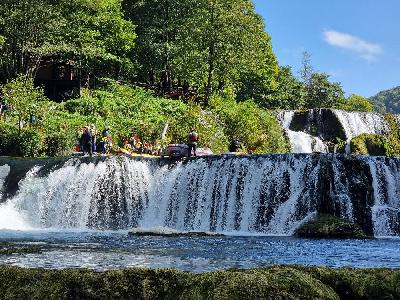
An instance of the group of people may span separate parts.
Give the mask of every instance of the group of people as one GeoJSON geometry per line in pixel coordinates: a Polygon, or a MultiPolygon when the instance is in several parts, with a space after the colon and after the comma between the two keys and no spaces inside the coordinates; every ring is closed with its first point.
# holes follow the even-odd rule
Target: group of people
{"type": "Polygon", "coordinates": [[[107,126],[101,133],[101,136],[94,125],[88,125],[90,126],[85,126],[80,129],[78,141],[78,147],[79,147],[78,151],[82,152],[83,155],[88,154],[91,156],[96,152],[99,152],[104,155],[108,153],[112,146],[112,140],[110,132],[110,127],[107,126]]]}
{"type": "MultiPolygon", "coordinates": [[[[81,128],[79,132],[77,151],[81,151],[83,155],[87,154],[91,156],[95,153],[100,153],[104,155],[108,154],[112,147],[113,143],[110,131],[110,127],[107,125],[101,133],[96,129],[95,125],[89,125],[81,128]]],[[[124,139],[123,146],[124,151],[131,153],[155,155],[160,155],[161,151],[161,141],[155,141],[155,143],[142,142],[138,134],[134,133],[128,138],[124,139]]],[[[197,155],[196,152],[199,136],[194,127],[187,136],[187,143],[188,151],[187,156],[197,155]]],[[[243,145],[238,139],[233,139],[229,146],[229,152],[243,152],[243,145]]]]}
{"type": "Polygon", "coordinates": [[[158,140],[154,143],[144,142],[143,143],[138,135],[138,134],[133,133],[129,139],[125,139],[123,143],[123,149],[131,153],[144,154],[154,155],[158,155],[160,154],[161,146],[158,140]]]}

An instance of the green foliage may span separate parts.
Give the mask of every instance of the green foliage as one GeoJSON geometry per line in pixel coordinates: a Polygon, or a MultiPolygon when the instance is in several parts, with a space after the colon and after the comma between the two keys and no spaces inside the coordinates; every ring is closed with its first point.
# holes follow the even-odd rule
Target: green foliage
{"type": "Polygon", "coordinates": [[[247,101],[240,103],[236,103],[233,97],[228,95],[222,96],[214,95],[211,99],[210,104],[212,111],[218,114],[219,118],[223,121],[225,125],[224,129],[226,134],[230,140],[239,139],[247,148],[252,150],[256,153],[269,153],[267,152],[277,153],[288,152],[290,148],[284,137],[282,129],[275,118],[268,111],[261,109],[252,101],[247,101]]]}
{"type": "Polygon", "coordinates": [[[66,62],[73,63],[84,71],[84,75],[97,74],[109,75],[109,70],[113,70],[127,62],[127,55],[134,45],[134,28],[132,23],[123,19],[121,0],[58,0],[54,1],[46,0],[3,0],[0,5],[0,30],[0,34],[5,38],[0,55],[0,80],[15,78],[19,74],[28,74],[33,75],[37,69],[42,59],[51,59],[56,62],[66,62]]]}
{"type": "Polygon", "coordinates": [[[50,133],[45,137],[44,142],[45,147],[44,152],[46,156],[54,157],[58,156],[62,156],[69,155],[75,144],[75,137],[71,131],[65,131],[60,132],[56,132],[50,133]]]}
{"type": "Polygon", "coordinates": [[[369,99],[374,105],[376,111],[383,113],[386,112],[395,114],[399,114],[400,112],[400,86],[389,90],[383,91],[374,96],[369,99]]]}
{"type": "Polygon", "coordinates": [[[32,78],[24,76],[21,76],[11,81],[2,87],[1,91],[5,100],[9,104],[11,116],[16,116],[19,126],[20,131],[24,122],[28,121],[30,115],[37,115],[40,110],[40,102],[45,100],[45,97],[41,88],[34,87],[32,78]]]}
{"type": "Polygon", "coordinates": [[[385,119],[388,123],[390,128],[390,132],[388,136],[387,137],[389,144],[390,149],[390,153],[394,156],[400,156],[400,130],[399,126],[398,121],[393,115],[387,113],[386,115],[385,113],[385,119]]]}
{"type": "Polygon", "coordinates": [[[4,299],[42,299],[46,298],[63,299],[219,299],[393,299],[399,299],[400,270],[383,269],[333,269],[321,267],[275,266],[261,269],[241,270],[230,270],[198,274],[173,270],[163,270],[129,269],[100,272],[76,269],[56,270],[18,268],[10,266],[0,266],[0,288],[4,299]]]}
{"type": "Polygon", "coordinates": [[[138,37],[135,52],[137,59],[139,80],[143,82],[163,80],[167,85],[171,85],[173,81],[187,81],[191,86],[204,87],[208,93],[213,89],[221,89],[226,85],[232,85],[238,90],[242,100],[249,98],[259,98],[259,92],[253,92],[252,88],[255,84],[262,93],[270,88],[278,71],[276,58],[272,51],[270,36],[265,32],[263,22],[260,16],[255,13],[254,6],[251,0],[223,0],[219,1],[207,0],[172,0],[167,2],[159,0],[146,0],[144,1],[125,1],[125,9],[129,18],[136,24],[138,37]]]}
{"type": "Polygon", "coordinates": [[[20,131],[14,126],[7,124],[0,124],[0,155],[8,156],[31,157],[36,157],[41,155],[41,151],[43,146],[42,137],[40,133],[36,129],[32,128],[25,128],[20,131]]]}
{"type": "Polygon", "coordinates": [[[362,155],[383,156],[390,156],[392,155],[389,143],[386,137],[384,136],[373,134],[361,134],[351,140],[350,147],[351,153],[357,155],[362,155]]]}
{"type": "Polygon", "coordinates": [[[13,156],[17,156],[15,141],[16,137],[18,134],[18,129],[14,126],[13,125],[0,123],[0,156],[7,156],[5,155],[13,156]]]}
{"type": "Polygon", "coordinates": [[[305,108],[305,99],[303,96],[303,83],[301,82],[293,76],[291,68],[288,66],[280,67],[276,80],[276,84],[269,93],[265,94],[264,98],[259,97],[257,103],[263,107],[271,109],[277,109],[294,110],[301,109],[305,108]]]}
{"type": "Polygon", "coordinates": [[[374,108],[367,98],[358,95],[352,94],[347,99],[344,103],[341,109],[349,111],[350,111],[373,112],[374,108]]]}
{"type": "Polygon", "coordinates": [[[305,86],[305,100],[307,108],[341,108],[345,100],[344,96],[344,92],[342,88],[339,83],[333,83],[329,82],[329,76],[323,73],[314,73],[311,77],[309,84],[305,86]]]}
{"type": "MultiPolygon", "coordinates": [[[[4,125],[4,134],[2,150],[4,155],[30,156],[57,156],[69,154],[80,135],[78,131],[82,126],[93,124],[100,132],[107,126],[111,126],[111,133],[115,144],[122,146],[123,141],[136,132],[144,142],[160,143],[161,133],[166,123],[170,125],[164,143],[186,143],[188,134],[191,128],[195,127],[200,137],[199,146],[211,148],[215,153],[227,152],[230,141],[234,138],[239,138],[247,147],[257,153],[282,152],[289,152],[289,146],[277,121],[273,115],[267,111],[260,108],[252,101],[247,101],[239,103],[235,102],[234,94],[222,96],[213,96],[211,110],[206,110],[193,103],[186,104],[180,101],[154,97],[144,90],[121,84],[114,81],[108,81],[104,88],[96,90],[84,90],[83,97],[58,104],[43,100],[37,113],[39,117],[37,125],[20,129],[20,134],[16,133],[16,127],[9,125],[4,125]],[[10,145],[19,145],[15,152],[10,145]]],[[[17,117],[11,117],[17,114],[13,104],[7,122],[16,125],[17,117]]]]}
{"type": "Polygon", "coordinates": [[[40,133],[36,130],[32,128],[24,129],[17,135],[15,145],[17,148],[17,152],[18,156],[25,157],[35,157],[40,156],[43,145],[43,139],[40,133]]]}

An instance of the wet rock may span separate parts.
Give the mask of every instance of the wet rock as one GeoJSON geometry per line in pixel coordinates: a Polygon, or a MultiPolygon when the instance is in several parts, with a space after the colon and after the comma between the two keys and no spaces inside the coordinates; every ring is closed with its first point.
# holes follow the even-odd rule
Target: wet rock
{"type": "Polygon", "coordinates": [[[364,239],[371,238],[370,236],[366,235],[359,225],[356,224],[347,220],[341,219],[328,215],[318,215],[315,219],[308,222],[304,224],[296,230],[295,235],[302,238],[313,238],[336,239],[364,239]]]}

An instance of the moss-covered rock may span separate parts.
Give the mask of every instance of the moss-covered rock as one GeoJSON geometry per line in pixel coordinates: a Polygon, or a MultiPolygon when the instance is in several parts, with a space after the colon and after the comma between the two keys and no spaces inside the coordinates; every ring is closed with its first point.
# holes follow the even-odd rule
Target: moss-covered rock
{"type": "Polygon", "coordinates": [[[101,272],[74,269],[58,270],[28,269],[6,266],[0,266],[0,287],[2,299],[400,299],[400,270],[372,269],[332,269],[320,267],[276,266],[261,269],[245,270],[230,270],[199,274],[168,270],[129,269],[101,272]]]}
{"type": "Polygon", "coordinates": [[[304,224],[296,230],[295,235],[302,238],[317,238],[340,239],[365,239],[370,237],[365,234],[359,225],[356,224],[347,220],[341,219],[328,215],[318,215],[315,219],[308,222],[304,224]]]}
{"type": "Polygon", "coordinates": [[[388,140],[385,136],[373,134],[362,134],[352,139],[350,145],[351,153],[357,155],[385,156],[391,156],[391,151],[390,146],[388,140]]]}

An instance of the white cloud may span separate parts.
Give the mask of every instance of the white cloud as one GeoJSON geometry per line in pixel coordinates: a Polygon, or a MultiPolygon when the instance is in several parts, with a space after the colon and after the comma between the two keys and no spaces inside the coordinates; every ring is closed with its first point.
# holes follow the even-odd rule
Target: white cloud
{"type": "Polygon", "coordinates": [[[346,33],[342,33],[335,31],[324,31],[324,40],[329,44],[333,46],[341,48],[352,51],[360,55],[360,56],[368,61],[372,61],[376,59],[379,55],[383,53],[383,49],[381,45],[368,42],[357,37],[346,33]]]}

